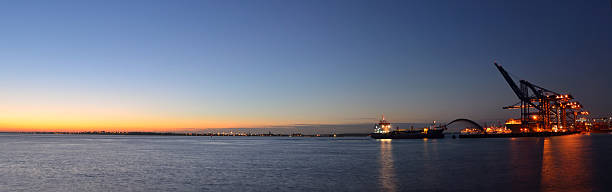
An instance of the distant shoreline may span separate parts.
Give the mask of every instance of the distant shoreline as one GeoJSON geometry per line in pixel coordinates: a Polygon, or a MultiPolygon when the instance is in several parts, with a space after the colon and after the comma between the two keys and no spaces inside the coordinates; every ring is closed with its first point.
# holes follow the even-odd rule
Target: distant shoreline
{"type": "Polygon", "coordinates": [[[90,132],[0,132],[0,133],[13,134],[54,134],[77,135],[127,135],[158,136],[225,136],[234,137],[232,136],[241,137],[258,137],[256,136],[263,137],[364,137],[369,136],[369,134],[363,133],[356,133],[334,134],[323,134],[305,135],[300,133],[286,134],[277,134],[269,133],[263,134],[241,133],[185,133],[163,132],[117,132],[94,131],[90,132]]]}

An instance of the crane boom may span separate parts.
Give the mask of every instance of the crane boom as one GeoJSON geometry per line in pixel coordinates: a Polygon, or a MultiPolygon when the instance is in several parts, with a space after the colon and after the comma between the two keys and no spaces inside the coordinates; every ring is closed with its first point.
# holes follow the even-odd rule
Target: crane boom
{"type": "Polygon", "coordinates": [[[494,63],[494,64],[500,72],[504,78],[510,86],[520,100],[525,101],[526,99],[525,97],[524,99],[524,94],[516,84],[505,69],[497,63],[494,63]]]}

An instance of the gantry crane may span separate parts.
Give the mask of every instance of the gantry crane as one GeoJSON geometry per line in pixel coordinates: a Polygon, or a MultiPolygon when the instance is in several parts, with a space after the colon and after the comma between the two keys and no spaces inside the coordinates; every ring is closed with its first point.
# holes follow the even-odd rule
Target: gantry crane
{"type": "Polygon", "coordinates": [[[588,112],[582,110],[582,105],[578,102],[573,100],[573,96],[568,94],[561,94],[536,85],[524,80],[520,80],[518,86],[509,74],[501,65],[494,63],[496,67],[510,86],[520,101],[516,104],[512,106],[502,107],[505,109],[521,109],[521,121],[520,132],[537,132],[577,131],[577,121],[581,115],[588,115],[588,112]]]}

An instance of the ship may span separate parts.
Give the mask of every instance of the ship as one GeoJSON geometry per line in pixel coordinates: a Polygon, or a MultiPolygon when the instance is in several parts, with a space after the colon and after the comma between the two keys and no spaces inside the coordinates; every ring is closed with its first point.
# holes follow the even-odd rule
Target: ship
{"type": "Polygon", "coordinates": [[[427,127],[419,129],[401,129],[400,130],[398,126],[395,130],[391,130],[391,123],[385,119],[383,115],[381,120],[376,124],[374,128],[374,132],[369,135],[375,139],[408,139],[439,138],[444,138],[444,133],[443,135],[444,128],[440,126],[436,126],[435,122],[431,125],[427,127]]]}

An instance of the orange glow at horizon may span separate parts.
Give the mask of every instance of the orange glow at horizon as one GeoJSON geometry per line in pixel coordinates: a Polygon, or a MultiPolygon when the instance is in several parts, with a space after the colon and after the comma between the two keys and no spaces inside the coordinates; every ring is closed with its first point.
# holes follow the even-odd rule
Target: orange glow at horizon
{"type": "Polygon", "coordinates": [[[270,124],[257,124],[241,122],[223,122],[213,121],[189,120],[145,120],[141,121],[131,120],[112,120],[104,121],[87,119],[71,120],[46,120],[38,119],[34,121],[7,121],[2,119],[0,123],[0,131],[13,132],[32,132],[36,131],[47,132],[54,132],[52,131],[65,132],[92,131],[140,131],[147,132],[186,131],[198,129],[217,128],[250,128],[266,126],[270,126],[270,124]]]}
{"type": "Polygon", "coordinates": [[[118,112],[114,114],[87,113],[79,114],[32,113],[5,113],[0,116],[0,131],[9,132],[33,132],[37,131],[44,132],[51,132],[55,131],[62,132],[95,131],[149,131],[153,132],[180,131],[195,131],[195,129],[218,128],[250,128],[270,126],[275,126],[280,125],[251,118],[242,118],[236,119],[225,117],[184,117],[153,115],[141,115],[127,114],[118,112]]]}
{"type": "Polygon", "coordinates": [[[0,132],[69,132],[92,131],[135,131],[150,132],[199,131],[216,128],[261,128],[283,126],[292,126],[296,124],[326,124],[363,123],[359,120],[341,120],[344,118],[327,115],[322,118],[317,115],[313,115],[280,110],[271,112],[263,112],[258,109],[238,109],[234,106],[224,107],[217,105],[200,104],[193,106],[181,103],[179,99],[171,102],[163,102],[159,100],[152,100],[113,96],[91,96],[75,94],[48,94],[37,99],[36,94],[28,94],[29,97],[7,97],[0,101],[0,132]]]}
{"type": "MultiPolygon", "coordinates": [[[[5,111],[0,111],[0,132],[70,132],[93,131],[111,131],[154,132],[193,131],[201,131],[205,129],[224,128],[261,128],[279,126],[290,126],[298,123],[287,120],[282,120],[252,116],[248,117],[210,116],[180,116],[164,114],[147,115],[141,114],[121,112],[117,112],[113,114],[109,113],[84,112],[80,114],[70,113],[34,112],[18,112],[8,113],[5,111]]],[[[301,123],[324,124],[333,123],[319,121],[315,122],[309,121],[298,121],[301,123]]]]}
{"type": "Polygon", "coordinates": [[[0,132],[33,132],[37,131],[46,132],[111,131],[149,131],[153,132],[194,131],[209,128],[249,128],[271,126],[276,126],[287,122],[272,121],[274,119],[242,115],[214,114],[206,113],[194,114],[186,113],[172,109],[166,109],[159,107],[141,106],[112,102],[91,104],[86,102],[77,102],[63,101],[59,102],[47,100],[33,100],[35,101],[6,103],[0,110],[0,132]]]}
{"type": "Polygon", "coordinates": [[[153,132],[191,131],[213,128],[254,128],[270,126],[276,126],[278,125],[267,123],[260,123],[260,124],[236,121],[232,122],[220,121],[190,120],[145,120],[141,121],[133,120],[112,120],[104,121],[93,119],[64,120],[66,119],[52,120],[43,119],[29,120],[6,121],[5,119],[0,119],[0,131],[7,132],[68,132],[91,131],[130,131],[153,132]]]}

